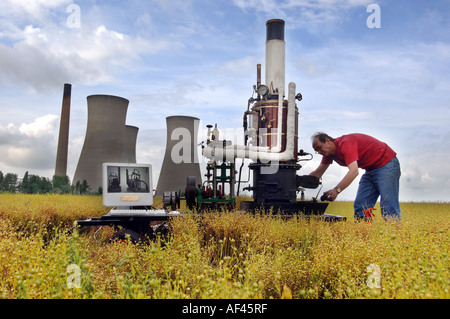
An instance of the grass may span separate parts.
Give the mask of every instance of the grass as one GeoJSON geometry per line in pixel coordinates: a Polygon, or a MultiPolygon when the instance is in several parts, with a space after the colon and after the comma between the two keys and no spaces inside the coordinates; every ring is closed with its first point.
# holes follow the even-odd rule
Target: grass
{"type": "Polygon", "coordinates": [[[108,211],[97,196],[46,195],[0,194],[0,298],[120,298],[303,298],[307,299],[376,298],[405,298],[409,299],[436,298],[449,299],[448,240],[450,203],[401,203],[402,219],[400,223],[383,221],[377,209],[373,223],[354,223],[351,201],[330,203],[327,213],[347,216],[348,222],[333,223],[295,218],[288,220],[268,214],[257,216],[232,212],[212,212],[201,218],[192,214],[182,218],[175,218],[171,223],[173,231],[168,241],[160,238],[147,245],[133,245],[125,241],[109,242],[113,231],[106,226],[94,237],[94,231],[76,231],[71,236],[63,235],[43,248],[44,243],[72,225],[74,220],[103,215],[108,211]],[[78,265],[81,286],[72,288],[68,284],[73,275],[68,265],[78,265]],[[368,267],[378,269],[380,273],[368,272],[368,267]]]}

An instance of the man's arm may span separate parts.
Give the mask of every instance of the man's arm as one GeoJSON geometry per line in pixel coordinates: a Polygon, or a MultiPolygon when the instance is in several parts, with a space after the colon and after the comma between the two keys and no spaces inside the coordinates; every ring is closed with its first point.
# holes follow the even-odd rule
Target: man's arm
{"type": "Polygon", "coordinates": [[[326,192],[323,193],[328,196],[326,200],[334,201],[337,197],[339,193],[338,194],[337,188],[339,188],[341,192],[342,191],[348,187],[358,175],[359,174],[357,161],[354,161],[347,166],[349,170],[342,180],[341,180],[335,188],[326,192]]]}
{"type": "Polygon", "coordinates": [[[315,171],[314,171],[309,174],[310,176],[314,176],[320,179],[325,172],[329,166],[330,165],[323,164],[321,163],[315,171]]]}

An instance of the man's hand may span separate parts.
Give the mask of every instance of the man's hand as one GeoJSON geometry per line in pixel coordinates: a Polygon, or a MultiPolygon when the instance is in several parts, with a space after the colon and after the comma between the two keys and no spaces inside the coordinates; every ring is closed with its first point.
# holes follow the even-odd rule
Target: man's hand
{"type": "Polygon", "coordinates": [[[325,198],[325,200],[332,201],[334,201],[337,197],[339,193],[337,189],[338,186],[341,191],[348,187],[356,177],[358,174],[358,166],[357,161],[351,162],[348,166],[349,171],[347,173],[341,181],[336,187],[336,188],[326,191],[323,195],[325,198]]]}
{"type": "Polygon", "coordinates": [[[326,196],[326,200],[330,201],[334,201],[337,197],[339,193],[338,193],[337,189],[334,188],[334,189],[329,190],[323,193],[325,194],[322,194],[326,196]]]}

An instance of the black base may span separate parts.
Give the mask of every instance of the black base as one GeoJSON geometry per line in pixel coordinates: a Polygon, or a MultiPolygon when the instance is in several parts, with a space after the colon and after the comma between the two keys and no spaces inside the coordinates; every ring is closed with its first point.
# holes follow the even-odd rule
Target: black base
{"type": "Polygon", "coordinates": [[[298,201],[294,203],[270,203],[258,204],[257,202],[249,201],[242,201],[240,204],[240,209],[249,212],[256,213],[260,212],[261,213],[265,212],[266,213],[270,212],[273,214],[292,215],[304,217],[309,218],[319,219],[323,219],[327,221],[345,221],[346,217],[336,215],[326,214],[324,213],[329,203],[314,202],[310,201],[298,201]]]}
{"type": "Polygon", "coordinates": [[[301,216],[310,219],[314,219],[323,220],[329,222],[345,221],[348,219],[344,216],[334,215],[328,214],[324,214],[322,215],[305,215],[301,216]]]}
{"type": "Polygon", "coordinates": [[[323,215],[329,203],[312,202],[308,201],[298,201],[294,203],[266,203],[260,204],[254,201],[242,201],[240,206],[241,210],[252,211],[250,212],[261,211],[265,211],[266,213],[270,211],[274,214],[282,213],[285,214],[292,214],[315,215],[323,215]]]}

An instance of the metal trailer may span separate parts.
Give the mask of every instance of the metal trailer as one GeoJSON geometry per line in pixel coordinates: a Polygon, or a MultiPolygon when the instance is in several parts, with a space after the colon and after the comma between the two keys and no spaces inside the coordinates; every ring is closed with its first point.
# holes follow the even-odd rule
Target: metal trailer
{"type": "Polygon", "coordinates": [[[94,217],[83,220],[78,220],[74,223],[74,227],[81,227],[110,226],[120,228],[113,236],[112,238],[125,239],[129,236],[132,241],[136,242],[140,241],[145,242],[149,239],[155,238],[156,234],[165,235],[170,231],[167,222],[174,217],[182,216],[181,212],[175,211],[159,210],[148,208],[148,209],[140,207],[136,208],[131,207],[128,209],[112,209],[107,214],[100,217],[94,217]]]}

